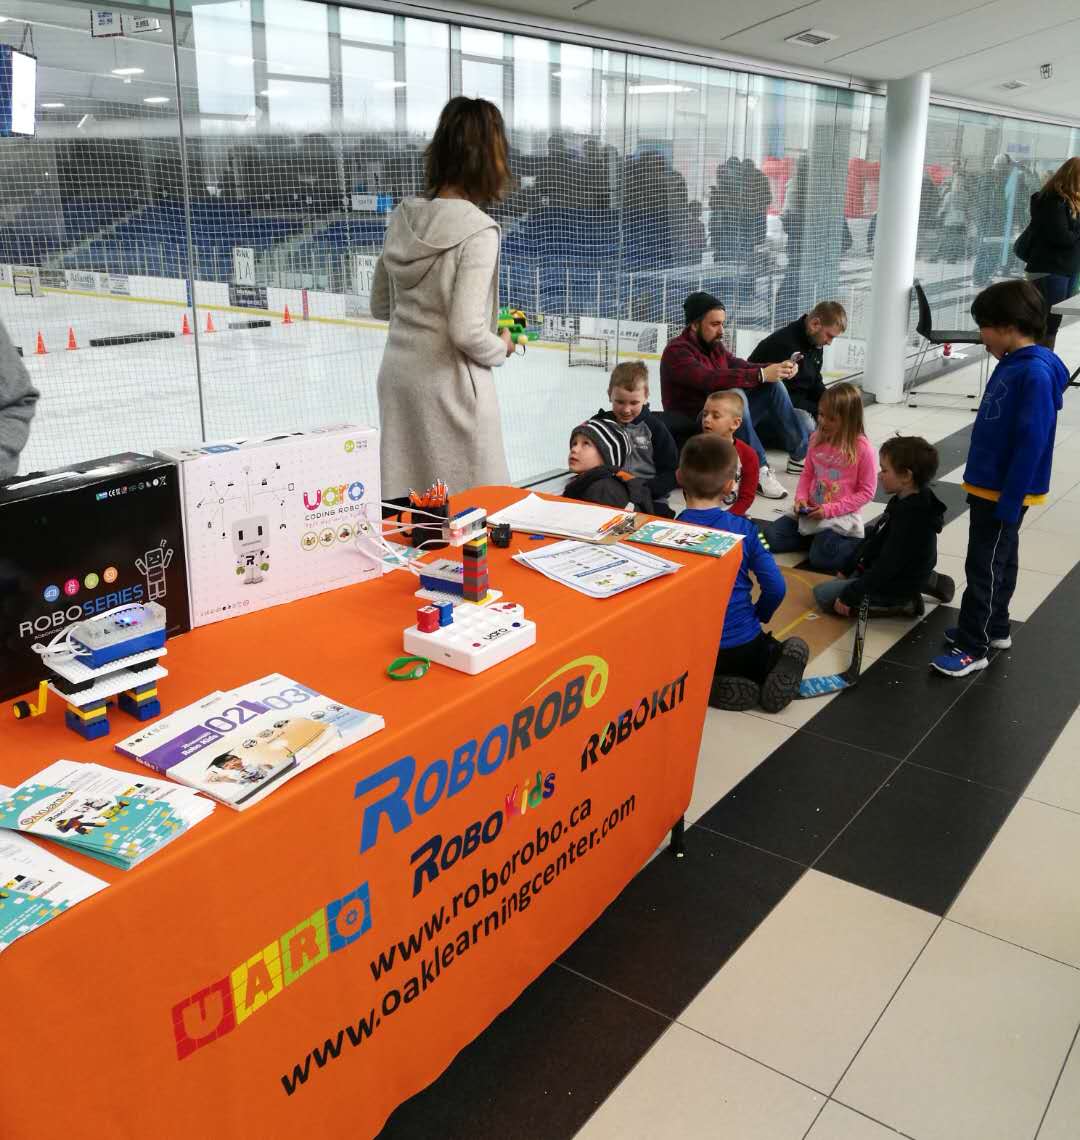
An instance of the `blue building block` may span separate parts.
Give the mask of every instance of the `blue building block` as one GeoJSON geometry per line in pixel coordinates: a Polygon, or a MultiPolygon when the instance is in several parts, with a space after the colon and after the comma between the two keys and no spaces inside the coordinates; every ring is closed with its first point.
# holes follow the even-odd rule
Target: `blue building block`
{"type": "Polygon", "coordinates": [[[87,740],[93,740],[107,735],[111,732],[107,715],[85,722],[79,717],[69,711],[65,711],[65,724],[72,730],[87,740]]]}
{"type": "Polygon", "coordinates": [[[153,718],[161,713],[160,701],[156,698],[140,702],[133,699],[125,693],[119,695],[118,703],[121,710],[141,721],[153,718]]]}

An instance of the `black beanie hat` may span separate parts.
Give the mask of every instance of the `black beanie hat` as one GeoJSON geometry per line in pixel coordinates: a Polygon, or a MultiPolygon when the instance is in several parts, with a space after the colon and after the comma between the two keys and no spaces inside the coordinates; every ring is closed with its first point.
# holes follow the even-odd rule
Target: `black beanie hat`
{"type": "Polygon", "coordinates": [[[629,441],[623,429],[613,421],[599,418],[593,418],[578,425],[571,433],[571,445],[575,436],[582,435],[589,439],[597,449],[605,465],[617,469],[623,468],[629,456],[629,441]]]}
{"type": "Polygon", "coordinates": [[[696,292],[691,294],[685,299],[683,306],[686,322],[688,326],[703,318],[707,313],[715,309],[725,310],[724,304],[713,295],[707,292],[696,292]]]}

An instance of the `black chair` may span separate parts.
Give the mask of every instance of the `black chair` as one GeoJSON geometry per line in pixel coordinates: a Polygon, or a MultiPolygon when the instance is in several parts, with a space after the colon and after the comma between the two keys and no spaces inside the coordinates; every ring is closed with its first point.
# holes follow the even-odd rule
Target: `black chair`
{"type": "MultiPolygon", "coordinates": [[[[961,344],[982,345],[979,329],[937,329],[933,327],[933,318],[929,302],[919,280],[912,282],[918,308],[917,332],[924,340],[908,385],[909,392],[906,406],[917,407],[916,399],[923,400],[926,396],[965,401],[976,401],[972,410],[977,410],[984,388],[988,354],[984,354],[980,369],[978,391],[972,394],[927,390],[916,395],[916,381],[922,365],[930,349],[948,344],[961,344]]],[[[939,407],[957,407],[957,404],[944,404],[939,407]]]]}

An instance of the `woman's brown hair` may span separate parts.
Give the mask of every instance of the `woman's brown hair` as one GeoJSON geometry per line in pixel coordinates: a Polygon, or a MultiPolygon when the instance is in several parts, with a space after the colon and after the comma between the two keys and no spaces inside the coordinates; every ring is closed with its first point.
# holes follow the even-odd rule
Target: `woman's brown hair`
{"type": "Polygon", "coordinates": [[[1056,193],[1066,201],[1072,216],[1080,215],[1080,157],[1072,157],[1065,161],[1047,181],[1044,187],[1044,192],[1056,193]]]}
{"type": "Polygon", "coordinates": [[[433,138],[425,153],[427,192],[432,198],[447,187],[457,189],[474,204],[500,201],[511,187],[507,142],[503,118],[498,108],[490,101],[459,96],[450,100],[442,110],[433,138]]]}

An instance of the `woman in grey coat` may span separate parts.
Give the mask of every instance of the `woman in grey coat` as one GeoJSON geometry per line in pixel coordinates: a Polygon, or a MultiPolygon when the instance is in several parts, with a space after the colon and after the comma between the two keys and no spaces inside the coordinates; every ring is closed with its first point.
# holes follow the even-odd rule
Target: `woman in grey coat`
{"type": "Polygon", "coordinates": [[[454,494],[473,485],[509,483],[497,396],[491,371],[513,352],[509,331],[497,334],[500,227],[477,204],[501,199],[510,184],[507,145],[501,112],[487,100],[456,97],[445,106],[426,156],[427,197],[404,200],[392,214],[372,286],[371,311],[376,318],[389,320],[388,338],[378,377],[383,498],[405,496],[411,488],[421,490],[441,478],[454,494]]]}

